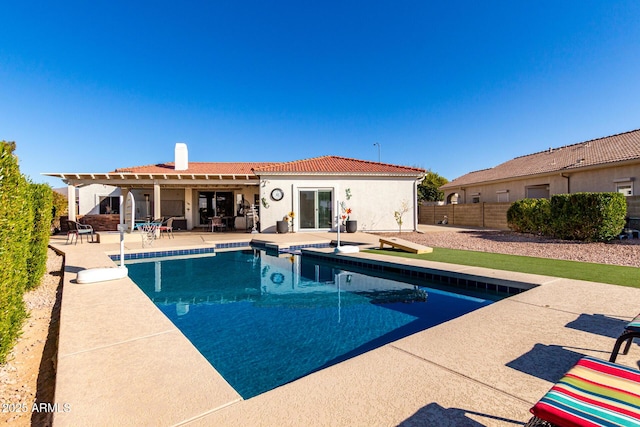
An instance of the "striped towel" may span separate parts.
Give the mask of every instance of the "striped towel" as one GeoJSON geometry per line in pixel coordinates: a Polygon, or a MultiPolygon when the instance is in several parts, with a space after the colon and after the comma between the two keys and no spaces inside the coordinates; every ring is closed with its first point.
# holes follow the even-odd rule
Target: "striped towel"
{"type": "Polygon", "coordinates": [[[640,332],[640,313],[639,315],[635,317],[632,321],[627,324],[625,328],[626,330],[630,330],[636,332],[640,332]]]}
{"type": "Polygon", "coordinates": [[[590,426],[640,426],[640,371],[612,363],[585,356],[572,368],[565,375],[559,382],[555,384],[531,410],[535,416],[561,427],[590,426]]]}

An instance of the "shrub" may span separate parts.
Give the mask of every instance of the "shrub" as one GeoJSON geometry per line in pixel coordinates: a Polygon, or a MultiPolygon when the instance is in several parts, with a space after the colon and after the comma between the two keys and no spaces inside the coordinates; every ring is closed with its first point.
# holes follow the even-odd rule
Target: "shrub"
{"type": "Polygon", "coordinates": [[[626,212],[626,200],[624,195],[616,192],[606,193],[580,193],[557,195],[551,197],[551,215],[553,219],[553,237],[569,240],[598,241],[609,241],[618,236],[624,227],[626,212]]]}
{"type": "Polygon", "coordinates": [[[29,185],[25,177],[20,173],[17,160],[14,154],[15,146],[13,142],[0,141],[0,364],[5,361],[15,339],[19,335],[26,313],[23,300],[23,295],[28,279],[27,261],[29,256],[31,233],[34,222],[34,218],[29,195],[29,185]]]}
{"type": "Polygon", "coordinates": [[[54,191],[53,193],[52,225],[54,229],[59,231],[61,227],[60,221],[60,217],[68,215],[68,201],[67,197],[59,193],[54,191]]]}
{"type": "Polygon", "coordinates": [[[46,270],[47,252],[52,221],[53,193],[52,188],[45,184],[30,184],[31,201],[34,217],[30,243],[30,255],[27,262],[28,274],[28,280],[26,288],[31,289],[38,286],[46,270]]]}
{"type": "Polygon", "coordinates": [[[509,228],[517,232],[539,234],[548,234],[550,229],[549,227],[551,220],[549,199],[533,199],[529,198],[519,200],[513,203],[507,211],[507,220],[509,228]]]}

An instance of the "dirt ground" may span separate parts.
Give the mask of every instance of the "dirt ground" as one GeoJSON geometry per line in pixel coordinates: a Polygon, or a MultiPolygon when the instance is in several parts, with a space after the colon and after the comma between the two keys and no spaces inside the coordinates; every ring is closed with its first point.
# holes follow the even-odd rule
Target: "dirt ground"
{"type": "Polygon", "coordinates": [[[52,413],[42,410],[33,411],[34,403],[40,408],[39,403],[53,403],[55,384],[55,362],[59,321],[59,311],[63,266],[63,257],[49,249],[46,273],[39,287],[25,294],[24,299],[29,315],[25,322],[20,336],[6,363],[0,366],[0,425],[23,426],[51,426],[52,413]]]}

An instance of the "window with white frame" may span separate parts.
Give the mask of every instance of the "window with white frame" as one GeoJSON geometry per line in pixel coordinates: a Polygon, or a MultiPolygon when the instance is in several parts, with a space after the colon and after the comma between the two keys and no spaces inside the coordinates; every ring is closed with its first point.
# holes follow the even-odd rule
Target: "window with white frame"
{"type": "Polygon", "coordinates": [[[509,190],[501,190],[496,192],[497,196],[497,201],[498,203],[503,202],[509,202],[509,190]]]}
{"type": "Polygon", "coordinates": [[[109,196],[105,197],[101,196],[100,198],[100,202],[99,206],[100,210],[100,214],[119,214],[120,197],[115,197],[109,196]]]}
{"type": "Polygon", "coordinates": [[[633,194],[633,182],[631,181],[627,181],[623,182],[616,182],[616,191],[626,196],[632,196],[633,194]]]}
{"type": "Polygon", "coordinates": [[[526,198],[535,198],[540,199],[544,198],[549,199],[550,195],[549,184],[539,185],[529,186],[525,187],[526,198]]]}

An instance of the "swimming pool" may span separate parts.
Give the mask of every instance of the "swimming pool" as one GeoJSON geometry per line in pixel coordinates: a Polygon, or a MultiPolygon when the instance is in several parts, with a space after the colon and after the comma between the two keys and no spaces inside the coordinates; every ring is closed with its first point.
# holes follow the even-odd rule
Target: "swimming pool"
{"type": "Polygon", "coordinates": [[[437,284],[421,281],[420,285],[392,280],[388,278],[347,270],[345,266],[335,266],[303,256],[288,254],[269,255],[263,250],[253,249],[209,254],[184,258],[160,258],[155,260],[128,264],[129,275],[157,306],[182,332],[237,392],[245,399],[252,397],[329,366],[490,304],[499,297],[479,294],[472,296],[450,292],[437,284]]]}

